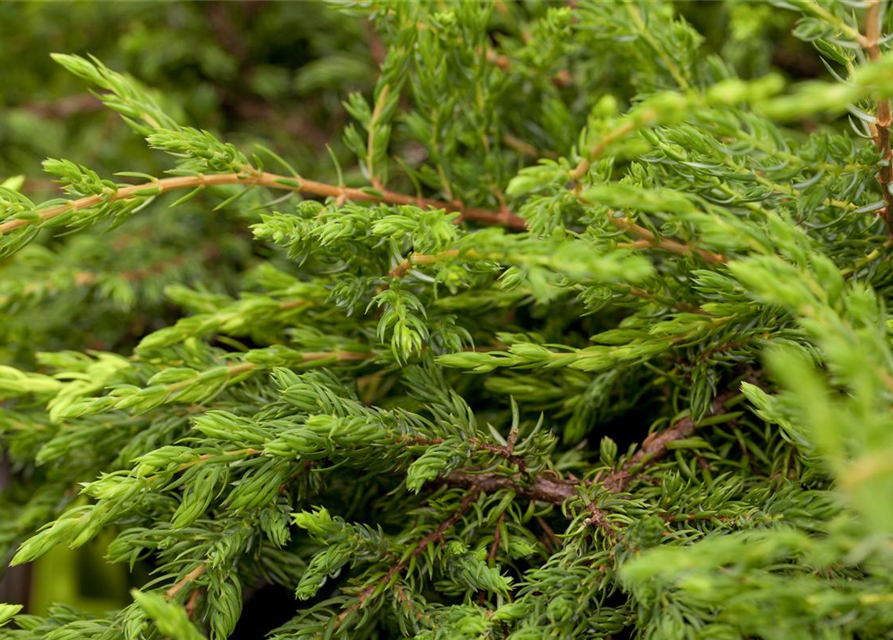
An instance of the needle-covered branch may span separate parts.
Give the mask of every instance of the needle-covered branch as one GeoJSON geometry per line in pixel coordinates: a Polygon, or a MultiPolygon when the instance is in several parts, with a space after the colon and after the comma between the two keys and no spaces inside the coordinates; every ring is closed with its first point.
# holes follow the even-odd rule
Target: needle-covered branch
{"type": "Polygon", "coordinates": [[[523,220],[513,215],[508,217],[497,212],[440,201],[406,195],[385,190],[349,188],[265,172],[238,173],[186,176],[158,179],[143,184],[126,186],[110,189],[107,193],[85,197],[55,206],[35,207],[28,216],[18,213],[16,218],[0,223],[0,236],[26,226],[44,226],[61,216],[115,202],[153,198],[171,191],[186,189],[202,189],[215,186],[228,185],[261,186],[272,189],[284,190],[327,198],[343,197],[347,199],[362,202],[380,202],[392,204],[406,204],[460,212],[463,219],[489,224],[504,225],[515,228],[524,228],[523,220]]]}
{"type": "MultiPolygon", "coordinates": [[[[54,547],[102,549],[122,584],[150,576],[127,604],[101,617],[65,604],[33,617],[0,604],[0,640],[268,637],[272,640],[442,638],[887,638],[893,625],[889,594],[893,507],[888,499],[893,452],[891,316],[889,107],[893,86],[884,4],[786,0],[771,11],[757,2],[698,7],[696,24],[729,36],[718,40],[698,32],[687,3],[610,0],[567,3],[397,3],[372,0],[345,11],[309,4],[296,13],[288,3],[183,4],[155,41],[152,16],[124,6],[114,9],[134,67],[157,91],[93,58],[54,55],[147,143],[123,144],[112,121],[86,113],[54,126],[24,108],[0,117],[14,163],[63,139],[63,158],[43,162],[64,197],[36,204],[19,169],[0,188],[0,446],[14,473],[0,496],[0,552],[17,563],[45,563],[54,547]],[[173,24],[190,24],[190,47],[170,49],[173,24]],[[148,209],[164,197],[177,214],[161,216],[148,209]],[[203,79],[183,86],[180,61],[203,79]],[[276,615],[255,616],[269,594],[276,615]],[[22,144],[39,128],[47,145],[22,144]],[[803,53],[812,46],[828,72],[803,53]],[[139,13],[138,38],[126,25],[139,13]]],[[[65,84],[4,52],[12,95],[28,96],[21,77],[39,78],[46,96],[65,84]]]]}

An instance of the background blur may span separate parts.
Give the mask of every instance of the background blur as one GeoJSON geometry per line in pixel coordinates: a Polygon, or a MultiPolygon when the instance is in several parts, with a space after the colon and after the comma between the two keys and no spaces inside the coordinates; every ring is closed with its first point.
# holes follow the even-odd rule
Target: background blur
{"type": "MultiPolygon", "coordinates": [[[[21,190],[36,201],[59,196],[54,184],[40,174],[42,159],[65,157],[107,176],[122,169],[160,174],[170,166],[160,154],[154,153],[111,111],[103,109],[84,84],[51,60],[50,52],[94,54],[112,68],[128,72],[160,92],[174,113],[187,123],[217,132],[247,150],[257,141],[288,157],[297,170],[329,178],[336,172],[325,147],[344,157],[339,135],[347,119],[340,102],[351,91],[372,91],[382,46],[364,18],[339,11],[319,2],[5,2],[0,5],[0,181],[25,177],[21,190]]],[[[36,344],[43,350],[94,348],[123,349],[146,329],[139,323],[166,324],[161,290],[171,281],[157,264],[200,250],[191,275],[198,280],[202,271],[250,260],[250,238],[236,213],[212,218],[198,205],[177,210],[178,224],[160,227],[158,218],[132,219],[126,227],[109,233],[72,235],[65,247],[41,247],[0,266],[0,280],[21,280],[20,269],[29,269],[28,280],[43,288],[57,289],[40,297],[34,305],[0,309],[0,362],[29,364],[15,345],[36,344]],[[126,274],[124,278],[107,278],[89,291],[54,280],[58,260],[69,261],[72,273],[126,274]],[[89,317],[71,318],[66,310],[87,302],[96,312],[89,317]],[[130,309],[142,308],[154,301],[146,318],[135,317],[130,309]],[[108,243],[120,250],[109,256],[108,243]],[[196,246],[196,236],[207,241],[196,246]],[[168,255],[158,255],[160,244],[168,255]]],[[[76,552],[59,547],[33,566],[8,570],[0,585],[0,602],[27,603],[29,612],[43,614],[54,600],[97,612],[127,604],[129,587],[148,580],[148,572],[139,566],[131,577],[124,567],[103,562],[107,539],[76,552]]],[[[6,462],[0,478],[1,488],[12,471],[6,462]]],[[[254,599],[275,608],[275,597],[254,599]]],[[[8,562],[11,549],[4,550],[3,567],[8,562]]],[[[249,604],[243,623],[252,618],[249,604]]]]}
{"type": "MultiPolygon", "coordinates": [[[[159,175],[171,165],[152,151],[112,112],[104,110],[83,84],[49,59],[50,52],[93,54],[113,69],[130,73],[159,92],[184,123],[213,131],[249,152],[258,141],[288,159],[300,173],[331,182],[336,176],[335,158],[347,173],[355,171],[340,136],[349,119],[340,102],[353,90],[370,94],[386,49],[364,14],[344,3],[263,1],[245,2],[5,2],[0,5],[0,180],[37,200],[59,196],[52,182],[41,176],[41,160],[65,157],[109,177],[116,171],[142,171],[159,175]]],[[[240,272],[256,250],[237,210],[209,215],[208,207],[196,202],[175,212],[135,218],[124,227],[105,234],[78,234],[55,246],[35,245],[8,265],[0,261],[0,362],[29,367],[32,350],[99,349],[126,352],[139,335],[166,324],[171,315],[161,291],[172,281],[163,264],[177,261],[177,278],[192,277],[197,281],[226,281],[227,268],[240,272]],[[33,305],[3,306],[3,279],[31,283],[33,305]],[[91,273],[90,287],[76,286],[58,274],[62,263],[70,274],[91,273]],[[71,318],[67,308],[90,308],[90,316],[71,318]]],[[[705,37],[706,47],[734,66],[742,77],[758,76],[774,68],[796,79],[826,74],[815,54],[789,35],[794,14],[757,2],[678,2],[676,7],[705,37]]],[[[146,581],[147,569],[106,565],[102,557],[107,540],[75,552],[57,548],[34,566],[8,571],[0,584],[0,602],[27,603],[30,613],[44,613],[52,601],[65,601],[84,609],[98,611],[128,603],[128,586],[146,581]]],[[[278,609],[288,611],[294,595],[277,591],[258,596],[250,593],[236,637],[254,637],[246,631],[259,616],[269,618],[278,609]]],[[[524,36],[513,32],[511,16],[518,12],[541,13],[550,3],[497,1],[492,36],[497,45],[524,36]]],[[[17,541],[14,523],[0,521],[0,561],[5,566],[17,541]]],[[[588,79],[588,88],[611,84],[612,72],[607,67],[601,76],[588,79]]],[[[17,469],[7,462],[0,471],[0,488],[17,469]]],[[[592,101],[584,95],[574,97],[583,118],[592,101]]],[[[395,155],[412,156],[414,148],[401,146],[396,135],[395,155]]]]}

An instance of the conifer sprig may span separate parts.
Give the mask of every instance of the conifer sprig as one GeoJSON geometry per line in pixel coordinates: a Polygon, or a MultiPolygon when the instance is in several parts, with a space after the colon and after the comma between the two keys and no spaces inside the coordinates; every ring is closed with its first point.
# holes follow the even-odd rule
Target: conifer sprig
{"type": "Polygon", "coordinates": [[[155,571],[123,608],[98,616],[60,605],[39,617],[0,605],[0,638],[228,638],[255,588],[284,589],[296,596],[288,623],[255,632],[275,640],[322,638],[736,638],[767,637],[885,638],[891,633],[890,558],[893,361],[890,339],[890,107],[893,87],[884,2],[776,1],[788,14],[752,2],[729,5],[730,38],[717,49],[671,3],[616,0],[562,6],[509,3],[363,3],[337,15],[346,22],[370,19],[382,43],[378,76],[345,99],[345,139],[300,173],[279,153],[259,147],[257,154],[174,115],[177,101],[90,58],[57,54],[56,61],[81,78],[167,162],[169,175],[128,172],[117,183],[72,159],[47,160],[43,168],[60,183],[66,197],[35,204],[15,179],[0,186],[0,397],[0,443],[18,475],[0,498],[0,546],[16,564],[38,561],[55,546],[104,545],[108,561],[155,571]],[[770,16],[815,50],[828,75],[790,87],[749,49],[780,39],[767,26],[770,16]],[[158,220],[152,204],[175,191],[178,216],[158,220]],[[106,222],[110,235],[54,233],[106,222]]]}

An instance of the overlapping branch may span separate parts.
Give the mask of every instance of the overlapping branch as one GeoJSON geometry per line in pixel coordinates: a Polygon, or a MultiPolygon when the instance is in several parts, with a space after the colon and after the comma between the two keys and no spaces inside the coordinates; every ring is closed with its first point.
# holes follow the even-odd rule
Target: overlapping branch
{"type": "Polygon", "coordinates": [[[461,520],[482,491],[480,487],[472,486],[470,491],[463,497],[458,508],[449,516],[440,523],[435,530],[421,538],[411,552],[397,563],[390,567],[386,575],[361,591],[356,602],[343,610],[333,625],[336,629],[342,624],[349,614],[361,608],[367,599],[374,595],[377,590],[388,585],[396,578],[417,558],[422,555],[429,546],[442,540],[448,531],[461,520]]]}
{"type": "MultiPolygon", "coordinates": [[[[100,195],[93,195],[70,201],[61,205],[37,210],[41,222],[46,222],[68,212],[81,210],[108,202],[112,202],[135,197],[147,197],[160,195],[174,190],[229,185],[262,186],[273,189],[286,190],[322,197],[344,198],[349,200],[435,208],[460,213],[459,219],[520,229],[526,228],[524,219],[516,215],[465,206],[461,203],[422,198],[386,190],[350,188],[265,172],[245,172],[172,177],[137,185],[126,186],[100,195]]],[[[13,219],[0,224],[0,235],[33,224],[29,219],[13,219]]]]}
{"type": "Polygon", "coordinates": [[[608,218],[613,225],[641,239],[642,245],[634,244],[635,248],[653,247],[681,255],[686,255],[694,252],[706,262],[712,264],[718,264],[726,261],[724,256],[666,238],[659,238],[651,231],[634,223],[625,217],[615,217],[612,212],[608,218]]]}
{"type": "MultiPolygon", "coordinates": [[[[608,475],[588,482],[572,478],[564,478],[551,471],[528,475],[519,473],[512,476],[500,475],[492,472],[478,473],[466,470],[453,471],[444,478],[444,483],[450,486],[479,490],[485,493],[493,493],[499,491],[511,491],[521,498],[559,505],[579,496],[578,489],[595,484],[602,486],[612,493],[623,493],[633,480],[655,463],[667,455],[670,443],[691,437],[697,429],[697,423],[689,416],[680,420],[665,430],[653,433],[644,441],[638,451],[617,469],[608,475]]],[[[724,414],[727,403],[739,395],[738,389],[729,389],[716,397],[704,417],[708,418],[724,414]]],[[[605,516],[590,505],[589,510],[595,515],[605,516]]]]}
{"type": "MultiPolygon", "coordinates": [[[[87,196],[56,206],[37,209],[38,219],[16,218],[0,223],[0,236],[29,225],[46,223],[63,214],[86,209],[108,202],[115,202],[137,197],[153,197],[179,189],[196,189],[227,185],[260,186],[272,189],[286,190],[321,197],[330,197],[346,200],[426,207],[461,213],[456,222],[468,220],[484,224],[505,226],[517,230],[526,230],[526,220],[509,210],[495,211],[473,207],[466,207],[460,202],[450,202],[413,196],[388,190],[352,188],[266,172],[246,171],[245,172],[171,177],[136,185],[130,185],[98,195],[87,196]]],[[[617,218],[611,214],[609,218],[613,225],[642,240],[640,248],[651,247],[679,254],[696,253],[707,262],[713,264],[724,262],[724,256],[668,239],[656,237],[653,233],[625,218],[617,218]]],[[[408,263],[400,266],[394,275],[402,275],[412,264],[408,263]]]]}

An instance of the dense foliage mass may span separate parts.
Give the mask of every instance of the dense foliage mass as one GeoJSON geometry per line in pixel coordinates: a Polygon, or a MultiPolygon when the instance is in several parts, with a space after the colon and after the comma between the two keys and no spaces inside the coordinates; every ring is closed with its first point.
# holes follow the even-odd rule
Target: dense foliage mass
{"type": "MultiPolygon", "coordinates": [[[[1,639],[228,638],[235,630],[248,594],[272,584],[296,594],[278,627],[251,630],[276,640],[320,638],[888,638],[893,631],[893,324],[884,305],[893,295],[893,174],[890,139],[893,56],[884,53],[892,21],[883,2],[789,0],[724,6],[728,38],[700,32],[678,13],[685,6],[652,2],[274,3],[261,41],[213,41],[198,4],[178,8],[183,33],[152,27],[128,36],[130,76],[89,55],[52,55],[131,128],[83,128],[98,145],[90,159],[65,153],[42,164],[64,193],[41,200],[21,177],[0,186],[0,442],[15,474],[0,503],[0,546],[14,565],[34,561],[59,545],[77,548],[102,539],[107,560],[148,574],[125,607],[98,616],[61,602],[42,617],[0,604],[1,639]],[[787,25],[815,59],[810,82],[789,82],[766,49],[787,25]],[[315,54],[295,79],[284,73],[279,52],[299,34],[315,54]],[[148,144],[106,171],[114,145],[148,144]],[[307,141],[344,117],[342,141],[307,141]],[[289,133],[279,116],[291,106],[304,115],[289,133]],[[172,83],[167,65],[193,70],[172,83]]],[[[24,168],[39,139],[40,104],[5,117],[11,151],[3,171],[24,168]]]]}

